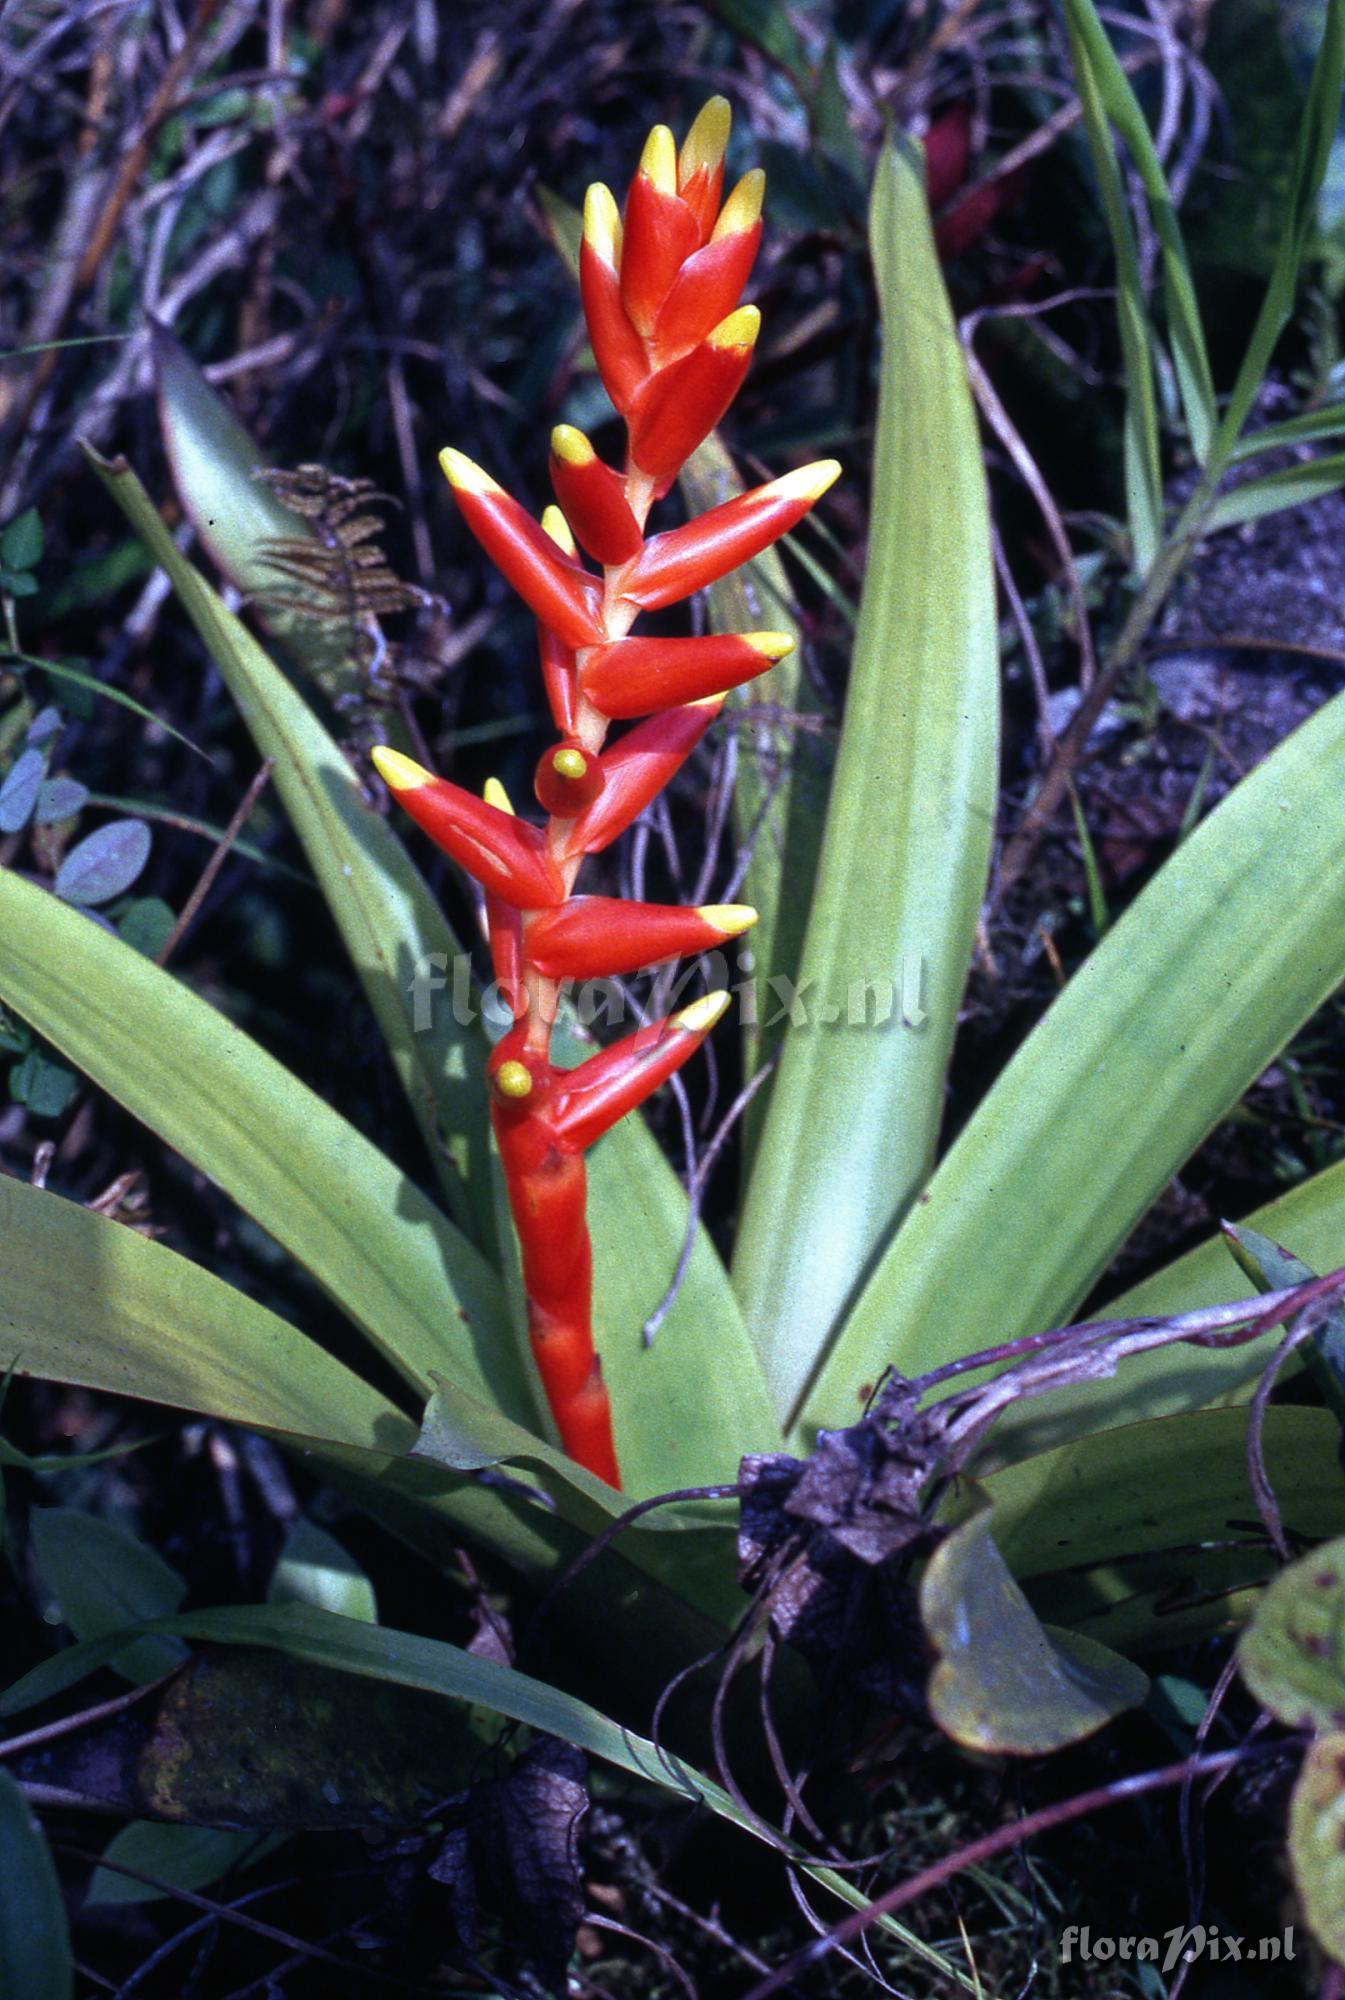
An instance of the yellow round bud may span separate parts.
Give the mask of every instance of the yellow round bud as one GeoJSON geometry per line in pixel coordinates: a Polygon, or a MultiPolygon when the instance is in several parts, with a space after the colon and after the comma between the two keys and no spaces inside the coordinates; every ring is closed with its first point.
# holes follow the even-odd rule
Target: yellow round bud
{"type": "Polygon", "coordinates": [[[494,1078],[495,1087],[501,1095],[510,1100],[520,1100],[529,1096],[533,1088],[533,1078],[527,1066],[519,1060],[508,1060],[501,1065],[494,1078]]]}
{"type": "Polygon", "coordinates": [[[572,746],[566,746],[556,751],[552,759],[552,766],[558,776],[573,782],[581,780],[586,776],[588,768],[586,759],[581,751],[572,746]]]}

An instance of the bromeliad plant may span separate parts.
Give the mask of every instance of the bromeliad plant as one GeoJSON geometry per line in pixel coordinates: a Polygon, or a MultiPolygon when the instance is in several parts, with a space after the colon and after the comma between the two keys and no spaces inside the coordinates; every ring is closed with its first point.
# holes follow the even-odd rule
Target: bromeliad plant
{"type": "Polygon", "coordinates": [[[791,635],[766,632],[674,638],[628,636],[640,611],[664,608],[719,580],[793,528],[840,472],[834,460],[807,466],[646,540],[647,514],[727,409],[746,372],[761,320],[756,307],[738,305],[760,239],[763,174],[751,170],[719,206],[731,108],[716,97],[701,110],[679,153],[668,127],[651,132],[621,218],[608,188],[595,184],[585,200],[580,276],[586,317],[601,378],[626,422],[629,444],[622,474],[602,462],[583,433],[563,424],[552,433],[551,479],[559,502],[539,524],[463,454],[448,448],[440,459],[468,525],[537,617],[544,688],[560,738],[537,763],[535,795],[549,817],[544,831],[517,820],[494,780],[481,801],[388,748],[373,751],[375,765],[413,819],[483,887],[494,975],[513,1023],[490,1057],[491,1117],[520,1243],[532,1354],[562,1443],[571,1457],[611,1485],[619,1485],[609,1398],[593,1341],[584,1152],[691,1057],[729,1002],[714,992],[568,1070],[552,1063],[550,1049],[562,982],[612,976],[722,944],[757,921],[750,906],[675,907],[572,895],[583,857],[603,851],[649,806],[717,718],[728,690],[758,676],[793,648],[791,635]],[[604,753],[611,721],[648,717],[604,753]],[[571,531],[604,570],[600,581],[580,564],[571,531]]]}
{"type": "MultiPolygon", "coordinates": [[[[688,1240],[689,1200],[631,1107],[699,1045],[721,1003],[712,997],[599,1053],[578,1044],[556,1002],[564,980],[701,948],[742,928],[748,908],[674,910],[573,896],[581,860],[616,837],[772,657],[780,708],[801,706],[797,661],[748,601],[790,602],[772,541],[809,509],[834,469],[812,466],[743,495],[709,426],[742,380],[757,322],[737,301],[756,244],[761,184],[750,174],[719,209],[724,111],[703,112],[679,155],[662,129],[649,141],[624,214],[596,191],[572,247],[595,357],[630,438],[624,470],[606,467],[574,429],[555,434],[552,475],[564,515],[539,524],[456,453],[445,464],[466,521],[539,619],[543,676],[558,736],[537,769],[543,828],[412,766],[400,744],[378,760],[403,805],[483,886],[493,964],[512,1019],[499,1045],[445,1007],[419,1032],[407,986],[417,965],[457,958],[458,942],[398,837],[313,709],[187,561],[124,463],[94,465],[168,574],[241,708],[340,929],[427,1145],[439,1202],[203,999],[26,879],[0,871],[0,999],[234,1198],[319,1283],[398,1374],[401,1398],[382,1393],[294,1326],[182,1258],[45,1190],[0,1178],[0,1325],[21,1369],[199,1410],[286,1438],[386,1522],[437,1555],[475,1537],[533,1576],[549,1576],[588,1545],[632,1498],[712,1485],[722,1497],[649,1515],[591,1562],[565,1597],[605,1654],[619,1624],[629,1680],[712,1650],[741,1611],[725,1487],[746,1455],[797,1452],[856,1423],[887,1366],[928,1382],[975,1440],[990,1404],[958,1405],[959,1370],[992,1339],[999,1367],[1074,1314],[1165,1183],[1345,975],[1345,703],[1329,702],[1203,821],[1105,936],[940,1157],[947,1066],[986,887],[996,813],[998,641],[982,450],[915,155],[886,146],[872,191],[871,240],[884,339],[867,563],[838,754],[824,811],[811,812],[757,717],[742,742],[740,784],[759,1009],[742,1024],[749,1066],[770,1046],[779,1061],[744,1149],[744,1194],[731,1267],[697,1231],[672,1309],[652,1346],[639,1333],[688,1240]],[[528,1324],[514,1324],[496,1225],[489,1136],[493,1127],[521,1244],[528,1324]],[[640,636],[635,618],[709,584],[711,633],[681,640],[640,636]],[[694,518],[645,538],[646,515],[679,472],[694,518]],[[902,999],[876,1026],[865,1010],[876,983],[902,999]],[[549,1441],[537,1373],[564,1452],[549,1441]],[[804,1008],[772,1006],[785,980],[804,1008]]],[[[1133,1652],[1240,1617],[1271,1563],[1259,1540],[1228,1547],[1227,1523],[1246,1514],[1247,1414],[1236,1405],[1265,1350],[1231,1344],[1219,1301],[1250,1292],[1218,1237],[1110,1305],[1117,1340],[1075,1334],[1044,1405],[995,1406],[998,1464],[974,1488],[993,1532],[964,1521],[927,1566],[929,1636],[979,1630],[978,1660],[1033,1652],[1048,1676],[1040,1710],[1016,1739],[993,1684],[942,1690],[942,1704],[992,1721],[982,1744],[1059,1741],[1057,1645],[1096,1668],[1094,1723],[1137,1696],[1098,1640],[1133,1652]],[[995,1546],[1061,1634],[1048,1638],[996,1567],[995,1546]],[[1177,1314],[1198,1347],[1152,1338],[1152,1321],[1177,1314]],[[1188,1596],[1166,1609],[1177,1549],[1188,1596]]],[[[1345,433],[1341,405],[1243,437],[1304,257],[1345,73],[1345,0],[1331,0],[1303,124],[1286,239],[1239,378],[1220,412],[1175,211],[1140,108],[1090,0],[1065,0],[1080,94],[1121,278],[1134,608],[1084,707],[1128,666],[1198,536],[1303,496],[1309,468],[1222,491],[1222,474],[1266,445],[1345,433]],[[1163,515],[1153,356],[1168,346],[1199,478],[1178,520],[1163,515]],[[1122,131],[1152,207],[1164,278],[1165,326],[1150,323],[1111,127],[1122,131]]],[[[186,507],[238,586],[263,602],[278,578],[292,599],[297,522],[255,478],[256,449],[164,335],[155,349],[165,436],[186,507]]],[[[263,1615],[247,1635],[537,1721],[629,1767],[629,1739],[559,1692],[442,1647],[263,1615]]],[[[1338,1504],[1337,1421],[1328,1408],[1268,1409],[1255,1437],[1288,1526],[1318,1534],[1338,1504]]],[[[1265,1277],[1282,1288],[1345,1260],[1345,1167],[1333,1167],[1251,1219],[1303,1261],[1265,1277]]],[[[1314,490],[1345,481],[1345,464],[1325,458],[1314,490]]],[[[943,1491],[941,1527],[964,1499],[943,1491]]]]}

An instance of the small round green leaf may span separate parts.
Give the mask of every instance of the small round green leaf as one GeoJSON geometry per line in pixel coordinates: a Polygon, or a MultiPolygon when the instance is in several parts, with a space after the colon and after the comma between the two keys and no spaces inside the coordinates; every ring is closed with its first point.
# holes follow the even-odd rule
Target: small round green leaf
{"type": "Polygon", "coordinates": [[[1337,1538],[1285,1568],[1267,1588],[1238,1646],[1238,1664],[1253,1694],[1289,1728],[1345,1729],[1345,1538],[1337,1538]]]}
{"type": "Polygon", "coordinates": [[[74,1072],[35,1049],[30,1049],[10,1071],[9,1087],[12,1100],[25,1106],[35,1116],[52,1118],[61,1116],[68,1106],[78,1081],[74,1072]]]}
{"type": "Polygon", "coordinates": [[[41,521],[36,507],[30,507],[8,524],[0,536],[0,560],[9,570],[30,570],[40,561],[44,550],[44,535],[41,521]]]}
{"type": "Polygon", "coordinates": [[[957,1742],[982,1751],[1041,1756],[1083,1738],[1148,1696],[1148,1677],[1138,1668],[1098,1642],[1042,1625],[991,1539],[989,1512],[975,1516],[947,1537],[929,1560],[920,1587],[920,1612],[928,1638],[937,1656],[926,1693],[935,1723],[957,1742]]]}
{"type": "Polygon", "coordinates": [[[271,1604],[302,1603],[372,1624],[378,1622],[374,1587],[351,1555],[329,1533],[302,1517],[290,1532],[271,1579],[267,1594],[271,1604]]]}
{"type": "Polygon", "coordinates": [[[121,939],[148,958],[156,958],[174,929],[176,917],[171,907],[160,897],[148,897],[135,900],[117,922],[116,929],[121,939]]]}
{"type": "Polygon", "coordinates": [[[1338,1964],[1345,1964],[1345,1733],[1334,1730],[1316,1738],[1309,1747],[1292,1795],[1289,1820],[1288,1851],[1305,1919],[1321,1948],[1338,1964]]]}
{"type": "Polygon", "coordinates": [[[114,820],[79,842],[66,856],[55,878],[55,893],[65,901],[79,905],[96,905],[110,901],[130,888],[145,867],[150,851],[151,837],[148,825],[140,819],[114,820]]]}
{"type": "MultiPolygon", "coordinates": [[[[259,1836],[255,1829],[235,1830],[137,1820],[120,1829],[103,1851],[106,1861],[121,1864],[177,1888],[198,1892],[239,1866],[254,1862],[280,1843],[279,1837],[259,1836]]],[[[169,1893],[107,1867],[96,1869],[84,1902],[86,1906],[152,1902],[169,1893]]]]}
{"type": "MultiPolygon", "coordinates": [[[[58,1603],[61,1618],[80,1640],[98,1637],[140,1621],[169,1616],[180,1607],[186,1588],[183,1578],[146,1545],[112,1523],[74,1508],[34,1509],[30,1531],[39,1570],[58,1603]]],[[[124,1649],[111,1663],[115,1671],[134,1681],[154,1680],[183,1658],[181,1641],[149,1636],[124,1649]]]]}
{"type": "Polygon", "coordinates": [[[63,1899],[47,1845],[31,1817],[23,1793],[8,1773],[0,1769],[0,1993],[8,2000],[70,2000],[73,1984],[71,1951],[63,1899]]]}

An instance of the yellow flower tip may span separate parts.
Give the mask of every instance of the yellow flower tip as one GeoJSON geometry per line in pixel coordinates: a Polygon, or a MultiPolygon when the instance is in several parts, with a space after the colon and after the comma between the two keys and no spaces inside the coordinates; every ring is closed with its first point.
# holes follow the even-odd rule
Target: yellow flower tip
{"type": "Polygon", "coordinates": [[[803,500],[811,504],[818,500],[831,486],[839,476],[842,469],[839,462],[833,459],[826,459],[801,467],[771,482],[770,490],[775,497],[788,500],[803,500]]]}
{"type": "Polygon", "coordinates": [[[732,113],[728,100],[717,94],[706,101],[692,123],[678,155],[677,174],[679,188],[684,190],[697,173],[713,174],[719,169],[726,151],[731,127],[732,113]]]}
{"type": "Polygon", "coordinates": [[[527,1066],[520,1061],[511,1059],[504,1062],[496,1073],[494,1079],[495,1087],[500,1095],[508,1099],[518,1101],[530,1096],[533,1086],[533,1078],[527,1066]]]}
{"type": "Polygon", "coordinates": [[[716,693],[687,704],[689,708],[702,709],[709,709],[713,714],[717,714],[727,699],[727,693],[716,693]]]}
{"type": "Polygon", "coordinates": [[[498,778],[491,776],[485,782],[483,789],[483,800],[489,805],[513,817],[514,809],[508,794],[503,784],[498,778]]]}
{"type": "Polygon", "coordinates": [[[676,1013],[671,1018],[671,1025],[680,1030],[694,1034],[706,1034],[712,1029],[722,1016],[730,1003],[730,994],[724,989],[701,997],[676,1013]]]}
{"type": "Polygon", "coordinates": [[[583,467],[592,462],[596,455],[594,448],[584,433],[575,427],[565,424],[555,426],[551,434],[551,448],[556,458],[569,465],[583,467]]]}
{"type": "Polygon", "coordinates": [[[376,769],[391,791],[398,793],[417,789],[434,782],[434,774],[402,753],[388,746],[375,746],[370,753],[376,769]]]}
{"type": "Polygon", "coordinates": [[[729,904],[701,906],[697,909],[697,915],[714,928],[726,939],[740,935],[758,921],[758,911],[750,906],[729,904]]]}
{"type": "Polygon", "coordinates": [[[664,125],[657,125],[650,130],[640,159],[638,171],[661,194],[674,196],[677,192],[677,150],[671,129],[664,125]]]}
{"type": "Polygon", "coordinates": [[[568,556],[577,557],[577,545],[562,510],[553,503],[545,509],[541,518],[541,526],[550,539],[568,556]]]}
{"type": "Polygon", "coordinates": [[[753,348],[758,337],[761,324],[761,313],[755,305],[746,305],[738,308],[715,326],[707,337],[709,346],[717,349],[738,348],[753,348]]]}
{"type": "Polygon", "coordinates": [[[752,169],[741,178],[733,189],[720,212],[712,232],[712,241],[753,228],[760,218],[764,201],[765,175],[761,169],[752,169]]]}
{"type": "Polygon", "coordinates": [[[772,663],[776,662],[785,656],[794,649],[795,641],[790,634],[775,632],[757,632],[743,635],[747,643],[772,663]]]}
{"type": "Polygon", "coordinates": [[[461,451],[447,446],[439,455],[439,463],[454,491],[477,494],[499,493],[502,489],[486,472],[461,451]]]}
{"type": "Polygon", "coordinates": [[[552,767],[556,774],[563,779],[573,782],[581,780],[587,775],[588,764],[583,752],[573,746],[566,746],[557,750],[551,759],[552,767]]]}
{"type": "Polygon", "coordinates": [[[617,269],[620,263],[622,242],[622,224],[617,203],[609,188],[603,183],[593,183],[586,191],[583,213],[583,237],[590,247],[610,268],[617,269]]]}

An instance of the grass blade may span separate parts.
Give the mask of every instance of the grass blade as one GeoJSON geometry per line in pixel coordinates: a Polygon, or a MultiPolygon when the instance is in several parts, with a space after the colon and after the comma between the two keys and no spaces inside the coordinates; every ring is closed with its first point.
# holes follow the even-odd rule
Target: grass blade
{"type": "Polygon", "coordinates": [[[747,1200],[733,1275],[780,1414],[793,1410],[869,1257],[916,1194],[931,1167],[943,1100],[945,1071],[986,879],[996,785],[998,683],[993,572],[979,439],[961,351],[933,246],[920,166],[910,154],[888,147],[874,183],[871,229],[885,335],[869,560],[841,742],[799,985],[810,1019],[788,1030],[747,1200]],[[855,1003],[867,1014],[874,981],[891,983],[891,1018],[876,1028],[848,1018],[855,1003]]]}
{"type": "Polygon", "coordinates": [[[1153,371],[1152,336],[1142,286],[1138,250],[1123,178],[1095,60],[1080,32],[1080,9],[1069,6],[1066,15],[1083,121],[1117,267],[1117,320],[1127,388],[1123,443],[1127,511],[1136,571],[1142,577],[1152,568],[1163,542],[1163,509],[1157,398],[1153,371]]]}
{"type": "Polygon", "coordinates": [[[1265,452],[1345,434],[1345,403],[1338,402],[1302,412],[1299,416],[1266,426],[1240,438],[1229,453],[1229,464],[1242,463],[1265,452]]]}
{"type": "Polygon", "coordinates": [[[1221,423],[1213,458],[1222,463],[1233,447],[1256,400],[1281,333],[1292,310],[1300,269],[1314,220],[1317,197],[1324,179],[1340,117],[1342,86],[1345,81],[1345,0],[1327,0],[1322,38],[1304,106],[1293,167],[1290,200],[1266,292],[1221,423]]]}
{"type": "MultiPolygon", "coordinates": [[[[1217,415],[1213,380],[1185,244],[1168,183],[1142,111],[1124,67],[1118,59],[1091,0],[1063,0],[1076,70],[1089,69],[1092,94],[1123,139],[1142,181],[1161,252],[1167,325],[1181,401],[1194,453],[1198,462],[1204,464],[1215,434],[1217,415]]],[[[1089,123],[1089,137],[1096,161],[1100,136],[1089,123]]]]}
{"type": "Polygon", "coordinates": [[[1286,467],[1236,487],[1216,498],[1207,520],[1207,527],[1210,532],[1246,523],[1290,508],[1307,504],[1345,486],[1345,453],[1332,453],[1305,463],[1286,467]]]}

